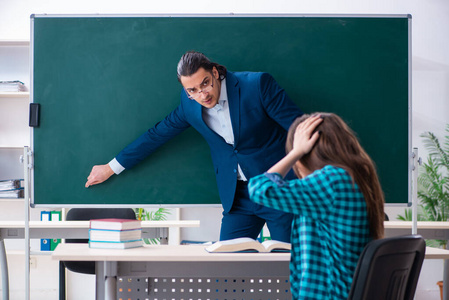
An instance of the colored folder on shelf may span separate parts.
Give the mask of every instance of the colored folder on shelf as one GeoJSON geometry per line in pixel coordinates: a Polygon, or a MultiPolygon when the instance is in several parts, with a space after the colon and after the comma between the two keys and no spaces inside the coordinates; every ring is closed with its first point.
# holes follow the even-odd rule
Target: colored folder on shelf
{"type": "MultiPolygon", "coordinates": [[[[51,239],[41,239],[40,247],[41,251],[50,251],[51,247],[51,239]]],[[[50,211],[41,211],[41,221],[50,221],[51,215],[50,216],[50,211]]]]}
{"type": "MultiPolygon", "coordinates": [[[[56,222],[61,221],[61,211],[51,211],[50,214],[50,219],[52,222],[56,222]]],[[[51,239],[50,242],[50,249],[51,251],[55,250],[56,246],[61,242],[61,239],[51,239]]]]}

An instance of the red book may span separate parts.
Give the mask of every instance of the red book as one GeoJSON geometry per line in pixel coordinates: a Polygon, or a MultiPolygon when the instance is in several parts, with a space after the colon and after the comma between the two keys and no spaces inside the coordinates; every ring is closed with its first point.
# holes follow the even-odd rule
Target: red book
{"type": "Polygon", "coordinates": [[[139,220],[126,219],[108,218],[110,219],[94,219],[90,220],[90,228],[93,229],[114,230],[123,230],[140,229],[141,227],[141,221],[139,220]]]}

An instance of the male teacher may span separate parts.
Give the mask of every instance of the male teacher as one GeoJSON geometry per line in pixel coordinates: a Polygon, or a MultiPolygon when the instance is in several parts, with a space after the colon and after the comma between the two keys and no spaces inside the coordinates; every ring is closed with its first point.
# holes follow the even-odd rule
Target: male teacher
{"type": "Polygon", "coordinates": [[[220,235],[220,241],[241,237],[249,237],[256,239],[266,221],[272,239],[290,242],[292,215],[256,204],[249,199],[247,187],[248,179],[266,171],[286,154],[284,149],[288,127],[302,112],[289,98],[285,92],[268,73],[228,72],[225,67],[211,61],[202,53],[191,51],[182,56],[177,67],[177,76],[183,87],[180,105],[163,120],[150,129],[121,151],[109,164],[94,166],[85,185],[86,187],[103,182],[114,174],[119,174],[125,169],[130,169],[170,139],[192,126],[205,138],[210,147],[219,193],[223,208],[223,214],[220,235]]]}

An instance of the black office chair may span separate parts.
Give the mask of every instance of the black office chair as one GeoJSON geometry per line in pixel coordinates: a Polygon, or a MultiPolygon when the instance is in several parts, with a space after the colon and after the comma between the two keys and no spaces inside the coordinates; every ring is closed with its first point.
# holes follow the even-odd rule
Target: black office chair
{"type": "Polygon", "coordinates": [[[354,275],[352,284],[348,299],[349,300],[413,300],[418,280],[425,254],[426,245],[424,239],[419,235],[409,235],[380,239],[368,243],[361,255],[354,275]]]}
{"type": "MultiPolygon", "coordinates": [[[[93,219],[111,218],[130,219],[136,219],[136,215],[133,209],[129,208],[71,208],[66,215],[66,221],[71,221],[76,220],[81,221],[85,221],[93,219]]],[[[64,261],[60,263],[60,300],[65,299],[65,271],[64,267],[73,272],[88,274],[95,274],[95,262],[91,261],[64,261]]],[[[66,239],[66,243],[88,243],[88,239],[66,239]]]]}

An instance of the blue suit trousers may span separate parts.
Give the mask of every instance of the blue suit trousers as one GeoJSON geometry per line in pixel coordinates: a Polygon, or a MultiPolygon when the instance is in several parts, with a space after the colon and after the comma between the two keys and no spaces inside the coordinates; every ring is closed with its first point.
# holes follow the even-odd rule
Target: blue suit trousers
{"type": "Polygon", "coordinates": [[[224,211],[221,225],[220,240],[225,240],[243,237],[250,237],[256,240],[266,222],[272,239],[286,242],[290,242],[291,229],[293,217],[292,214],[287,213],[260,205],[255,203],[250,200],[246,181],[238,181],[233,206],[229,212],[224,211]]]}

